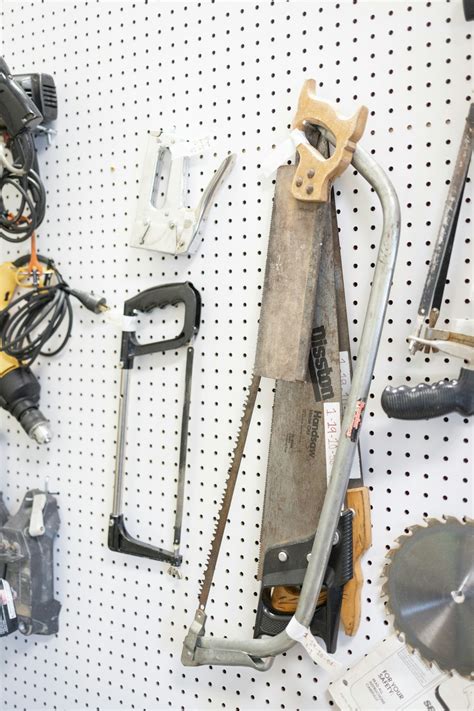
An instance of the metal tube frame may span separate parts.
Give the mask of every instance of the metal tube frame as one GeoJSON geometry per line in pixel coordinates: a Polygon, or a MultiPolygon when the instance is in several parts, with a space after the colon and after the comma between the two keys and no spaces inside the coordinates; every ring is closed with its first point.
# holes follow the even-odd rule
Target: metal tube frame
{"type": "MultiPolygon", "coordinates": [[[[311,554],[295,614],[296,621],[308,628],[314,614],[339,517],[339,513],[343,505],[354,457],[356,453],[361,421],[368,396],[385,316],[398,248],[400,232],[400,206],[395,190],[384,172],[371,156],[358,146],[353,155],[352,164],[374,189],[381,203],[383,214],[383,227],[375,271],[350,391],[341,428],[341,436],[337,449],[330,479],[311,554]]],[[[199,609],[184,641],[181,661],[185,666],[211,665],[249,666],[262,672],[270,668],[274,657],[290,649],[296,642],[284,632],[270,638],[239,640],[203,636],[206,618],[204,610],[199,609]]],[[[323,132],[330,141],[330,136],[323,132]]]]}

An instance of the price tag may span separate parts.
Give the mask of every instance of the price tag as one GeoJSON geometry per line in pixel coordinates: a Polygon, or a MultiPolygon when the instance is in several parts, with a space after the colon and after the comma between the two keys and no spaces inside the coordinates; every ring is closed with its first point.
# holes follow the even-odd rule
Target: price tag
{"type": "Polygon", "coordinates": [[[328,483],[330,477],[333,463],[340,437],[341,425],[340,404],[337,402],[332,402],[328,403],[324,403],[324,431],[326,458],[326,474],[328,483]]]}
{"type": "Polygon", "coordinates": [[[286,632],[290,638],[298,642],[303,646],[310,657],[313,661],[326,670],[333,673],[340,672],[342,665],[324,650],[311,633],[310,630],[297,621],[293,615],[286,628],[286,632]]]}

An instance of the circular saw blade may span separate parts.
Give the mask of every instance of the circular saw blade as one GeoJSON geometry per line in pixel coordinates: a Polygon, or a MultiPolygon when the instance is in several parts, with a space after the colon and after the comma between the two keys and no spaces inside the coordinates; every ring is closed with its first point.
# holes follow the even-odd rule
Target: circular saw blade
{"type": "Polygon", "coordinates": [[[383,588],[396,630],[402,633],[407,644],[418,651],[426,661],[436,663],[441,670],[453,671],[471,679],[474,674],[474,521],[463,523],[453,518],[448,518],[444,521],[430,519],[425,526],[415,526],[410,529],[410,533],[397,539],[398,547],[389,551],[389,561],[384,569],[385,582],[383,588]]]}

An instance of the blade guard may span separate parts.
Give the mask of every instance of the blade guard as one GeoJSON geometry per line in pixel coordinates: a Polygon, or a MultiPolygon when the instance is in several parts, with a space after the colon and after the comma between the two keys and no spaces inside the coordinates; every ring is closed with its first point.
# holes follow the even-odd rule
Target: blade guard
{"type": "Polygon", "coordinates": [[[335,150],[329,159],[323,159],[317,150],[309,144],[301,143],[296,147],[300,158],[292,185],[292,195],[299,200],[314,202],[327,202],[329,198],[330,187],[333,180],[344,172],[351,161],[357,143],[362,136],[365,129],[368,113],[367,107],[361,106],[352,118],[342,118],[329,103],[317,99],[315,95],[316,91],[316,82],[312,79],[308,79],[303,86],[299,99],[298,108],[292,124],[293,129],[304,130],[306,123],[324,127],[334,135],[336,140],[335,150]]]}

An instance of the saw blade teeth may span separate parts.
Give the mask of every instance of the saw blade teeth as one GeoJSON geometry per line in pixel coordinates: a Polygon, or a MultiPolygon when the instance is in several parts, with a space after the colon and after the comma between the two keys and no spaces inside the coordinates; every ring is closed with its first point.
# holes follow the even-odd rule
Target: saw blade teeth
{"type": "Polygon", "coordinates": [[[204,610],[213,581],[213,576],[222,540],[224,536],[228,515],[223,519],[223,513],[226,506],[230,512],[230,506],[232,502],[234,489],[242,460],[245,456],[245,447],[251,420],[260,386],[261,377],[253,374],[248,386],[240,420],[240,423],[232,452],[223,487],[223,493],[214,520],[214,529],[205,569],[199,585],[199,597],[200,608],[204,610]],[[222,532],[219,537],[219,528],[222,532]]]}
{"type": "MultiPolygon", "coordinates": [[[[425,635],[426,622],[418,621],[412,613],[406,614],[408,610],[413,610],[414,601],[426,611],[431,609],[429,602],[439,598],[439,578],[430,574],[438,543],[451,546],[447,557],[456,556],[456,551],[465,539],[467,546],[472,540],[472,533],[467,531],[464,539],[459,528],[474,527],[474,520],[467,517],[461,520],[457,516],[445,515],[441,518],[426,517],[421,524],[416,524],[405,529],[405,533],[398,537],[393,545],[386,553],[381,575],[381,598],[384,604],[386,613],[395,632],[409,650],[430,667],[434,667],[441,672],[455,673],[472,680],[474,676],[468,657],[462,650],[448,655],[425,635]],[[425,595],[420,598],[416,585],[410,587],[410,581],[413,574],[413,555],[418,559],[417,568],[423,577],[426,588],[425,595]],[[415,536],[419,536],[405,554],[402,552],[405,544],[415,536]],[[427,530],[433,528],[439,529],[431,534],[427,530]],[[433,542],[429,546],[430,537],[433,542]]],[[[451,622],[446,632],[456,641],[461,629],[465,629],[466,619],[460,623],[451,622]]],[[[440,603],[438,616],[438,608],[431,612],[433,625],[436,620],[447,620],[444,614],[447,608],[440,603]]],[[[467,571],[466,582],[469,577],[469,563],[467,560],[461,579],[445,577],[440,579],[458,585],[467,571]]],[[[441,564],[438,574],[444,569],[441,564]]],[[[444,575],[449,574],[449,566],[444,575]]],[[[466,607],[465,615],[469,614],[466,607]]]]}

